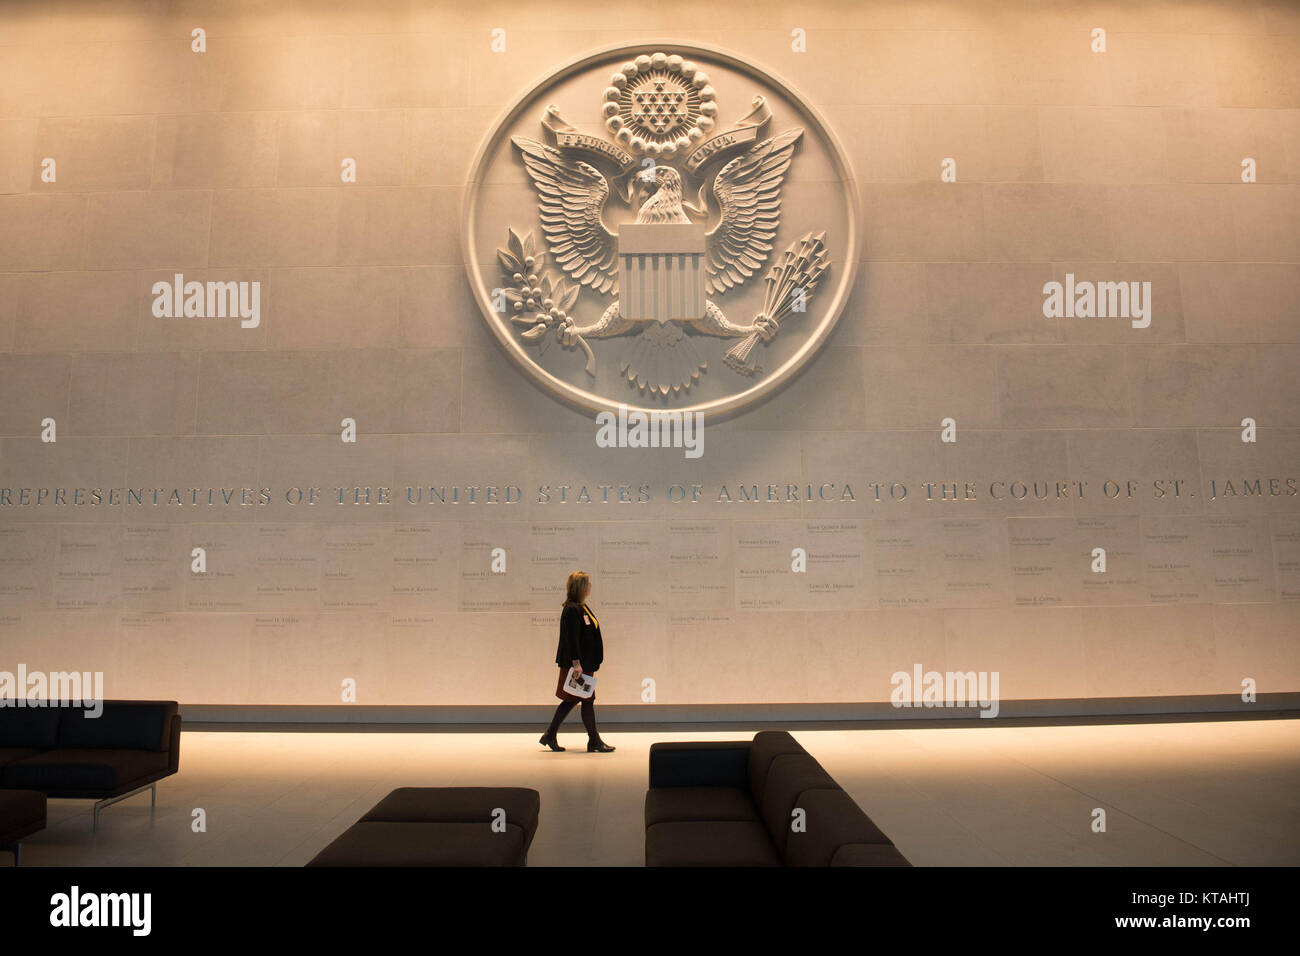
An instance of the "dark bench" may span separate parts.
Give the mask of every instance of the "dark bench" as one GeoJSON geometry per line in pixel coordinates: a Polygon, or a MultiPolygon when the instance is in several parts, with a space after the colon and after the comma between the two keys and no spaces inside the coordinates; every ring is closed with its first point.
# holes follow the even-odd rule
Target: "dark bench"
{"type": "Polygon", "coordinates": [[[100,810],[149,789],[152,806],[156,805],[156,781],[178,772],[181,719],[176,701],[105,701],[98,717],[89,716],[84,706],[0,707],[0,789],[37,791],[51,798],[94,799],[93,829],[97,830],[100,810]]]}
{"type": "Polygon", "coordinates": [[[650,784],[645,803],[645,857],[647,866],[764,866],[815,867],[838,866],[911,866],[889,839],[789,733],[760,731],[751,741],[656,743],[650,749],[650,784]],[[801,829],[794,829],[795,810],[802,810],[801,829]]]}
{"type": "Polygon", "coordinates": [[[521,788],[464,787],[426,788],[407,787],[394,790],[308,863],[307,867],[354,867],[411,866],[436,867],[523,866],[538,824],[541,797],[536,790],[521,788]],[[494,810],[504,810],[504,830],[493,830],[494,810]]]}
{"type": "Polygon", "coordinates": [[[46,828],[47,821],[46,798],[42,793],[25,790],[0,790],[0,851],[9,850],[14,854],[14,865],[19,866],[21,859],[21,839],[46,828]]]}

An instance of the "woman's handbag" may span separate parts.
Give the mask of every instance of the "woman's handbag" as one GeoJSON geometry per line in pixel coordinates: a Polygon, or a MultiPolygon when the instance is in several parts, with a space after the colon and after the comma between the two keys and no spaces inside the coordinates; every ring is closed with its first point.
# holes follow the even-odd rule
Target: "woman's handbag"
{"type": "Polygon", "coordinates": [[[575,676],[574,668],[570,667],[567,672],[561,671],[556,691],[556,695],[559,699],[569,701],[582,701],[594,697],[596,678],[593,674],[584,673],[580,676],[575,676]]]}

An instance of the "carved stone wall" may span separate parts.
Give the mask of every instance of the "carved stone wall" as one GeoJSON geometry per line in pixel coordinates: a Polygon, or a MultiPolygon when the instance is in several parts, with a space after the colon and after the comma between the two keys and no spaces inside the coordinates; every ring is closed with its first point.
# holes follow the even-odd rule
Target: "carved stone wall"
{"type": "MultiPolygon", "coordinates": [[[[110,697],[175,697],[188,704],[336,704],[349,678],[361,704],[547,704],[564,576],[588,569],[607,647],[600,699],[636,704],[649,677],[659,703],[888,701],[894,671],[998,671],[1003,699],[1239,694],[1247,677],[1263,692],[1300,691],[1300,23],[1293,3],[979,3],[512,4],[334,3],[14,3],[0,4],[0,671],[103,671],[110,697]],[[771,71],[815,108],[843,145],[857,179],[862,248],[851,296],[829,339],[789,383],[732,418],[706,423],[702,450],[599,447],[595,418],[525,377],[488,327],[466,274],[460,241],[463,191],[475,152],[504,109],[553,70],[595,48],[667,39],[726,49],[771,71]],[[257,282],[258,321],[170,313],[158,290],[180,282],[248,303],[257,282]]],[[[789,181],[782,203],[834,218],[839,184],[812,166],[789,181]]],[[[581,352],[557,352],[573,382],[586,381],[581,352]]],[[[536,208],[498,213],[537,230],[536,208]]],[[[491,188],[525,188],[520,169],[491,188]]]]}

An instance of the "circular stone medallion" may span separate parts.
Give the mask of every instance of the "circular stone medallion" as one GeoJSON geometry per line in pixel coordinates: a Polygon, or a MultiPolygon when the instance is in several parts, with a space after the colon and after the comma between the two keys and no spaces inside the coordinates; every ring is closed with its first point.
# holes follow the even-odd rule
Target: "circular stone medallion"
{"type": "Polygon", "coordinates": [[[844,151],[815,110],[779,79],[736,56],[688,44],[658,41],[600,51],[562,67],[517,100],[496,123],[475,156],[465,194],[462,241],[468,276],[484,319],[517,366],[548,392],[585,410],[602,411],[618,407],[731,415],[772,394],[809,363],[829,335],[849,296],[860,251],[857,189],[844,151]]]}

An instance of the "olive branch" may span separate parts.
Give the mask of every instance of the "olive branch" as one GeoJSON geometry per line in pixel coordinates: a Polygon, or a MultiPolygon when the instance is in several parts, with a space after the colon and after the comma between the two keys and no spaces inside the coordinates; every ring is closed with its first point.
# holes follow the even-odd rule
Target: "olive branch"
{"type": "MultiPolygon", "coordinates": [[[[561,277],[553,282],[549,271],[543,267],[544,253],[538,252],[532,231],[522,236],[509,228],[507,248],[497,248],[497,256],[507,284],[502,289],[511,309],[510,322],[525,329],[519,334],[525,341],[539,345],[539,355],[544,354],[552,338],[548,333],[553,327],[557,333],[565,324],[580,292],[580,285],[568,283],[561,277]]],[[[587,356],[586,373],[595,375],[595,356],[588,343],[578,335],[575,342],[587,356]]]]}

